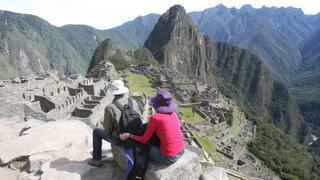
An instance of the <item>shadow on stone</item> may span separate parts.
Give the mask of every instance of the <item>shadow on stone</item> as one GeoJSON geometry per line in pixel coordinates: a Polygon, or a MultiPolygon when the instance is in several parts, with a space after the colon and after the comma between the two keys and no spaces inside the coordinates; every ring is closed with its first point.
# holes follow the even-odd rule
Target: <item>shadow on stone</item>
{"type": "MultiPolygon", "coordinates": [[[[98,167],[94,167],[87,164],[87,160],[83,161],[72,161],[66,158],[61,158],[51,162],[49,167],[54,170],[58,172],[56,173],[62,174],[66,174],[64,175],[66,176],[62,178],[67,178],[67,174],[78,174],[77,178],[73,178],[75,179],[88,180],[103,180],[108,179],[113,180],[124,179],[122,171],[118,167],[115,162],[114,162],[112,157],[108,157],[110,158],[103,159],[103,166],[99,168],[98,167]],[[61,173],[62,170],[65,173],[61,173]]],[[[76,176],[71,176],[74,177],[76,176]]]]}
{"type": "MultiPolygon", "coordinates": [[[[184,154],[178,161],[171,165],[164,165],[150,160],[148,164],[148,168],[145,176],[145,180],[176,180],[180,179],[187,180],[192,180],[199,179],[201,172],[201,166],[199,162],[198,156],[193,152],[190,151],[186,149],[184,154]]],[[[127,160],[125,157],[124,152],[122,147],[111,145],[114,159],[117,164],[122,170],[123,173],[126,168],[127,166],[127,160]]]]}

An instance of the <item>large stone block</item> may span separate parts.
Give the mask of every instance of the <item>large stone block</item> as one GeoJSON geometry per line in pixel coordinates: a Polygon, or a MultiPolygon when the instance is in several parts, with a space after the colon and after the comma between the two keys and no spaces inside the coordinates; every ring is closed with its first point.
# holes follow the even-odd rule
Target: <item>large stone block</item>
{"type": "MultiPolygon", "coordinates": [[[[188,180],[194,180],[199,179],[199,178],[201,174],[201,167],[197,154],[186,149],[184,154],[178,161],[171,165],[164,165],[150,160],[149,164],[148,165],[148,169],[146,173],[145,180],[181,180],[179,179],[188,180]]],[[[127,166],[127,160],[124,154],[124,150],[120,147],[118,146],[112,145],[112,151],[114,159],[121,168],[121,169],[125,170],[127,166]]]]}
{"type": "Polygon", "coordinates": [[[213,180],[211,179],[220,180],[229,180],[229,178],[227,174],[225,169],[220,167],[212,167],[207,169],[205,169],[203,174],[202,174],[200,179],[203,180],[213,180]]]}
{"type": "Polygon", "coordinates": [[[82,144],[89,145],[91,140],[91,135],[92,131],[87,125],[82,122],[78,121],[58,121],[54,122],[50,122],[43,125],[37,126],[29,129],[23,132],[23,135],[16,138],[0,142],[0,164],[6,164],[15,159],[32,155],[41,154],[45,152],[49,152],[58,151],[64,149],[68,147],[75,146],[82,144]]]}

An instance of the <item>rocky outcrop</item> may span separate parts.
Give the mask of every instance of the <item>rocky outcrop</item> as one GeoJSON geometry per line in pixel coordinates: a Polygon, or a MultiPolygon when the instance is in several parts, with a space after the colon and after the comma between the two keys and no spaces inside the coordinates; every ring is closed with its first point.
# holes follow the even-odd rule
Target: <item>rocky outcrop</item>
{"type": "Polygon", "coordinates": [[[56,122],[50,122],[43,125],[28,129],[22,132],[20,136],[15,139],[13,139],[6,141],[2,141],[0,144],[0,159],[2,164],[6,164],[15,159],[32,155],[36,155],[45,152],[52,152],[61,150],[67,147],[72,147],[85,144],[89,147],[91,138],[90,140],[91,129],[83,123],[78,121],[58,121],[56,122]]]}
{"type": "MultiPolygon", "coordinates": [[[[190,180],[194,180],[199,178],[201,173],[201,168],[198,157],[195,153],[188,150],[187,151],[186,149],[184,154],[178,161],[173,164],[169,166],[163,165],[156,162],[150,160],[149,162],[147,171],[145,176],[145,180],[176,180],[181,179],[190,180]]],[[[124,151],[121,147],[113,145],[112,146],[112,151],[114,158],[114,159],[121,168],[125,171],[127,166],[127,160],[125,156],[124,151]]]]}
{"type": "Polygon", "coordinates": [[[200,180],[210,180],[214,178],[216,180],[229,180],[229,178],[227,174],[225,169],[220,167],[211,167],[213,168],[209,168],[205,170],[204,171],[200,178],[200,180]]]}
{"type": "MultiPolygon", "coordinates": [[[[72,179],[81,179],[96,170],[87,164],[87,160],[91,157],[92,143],[92,130],[85,124],[79,121],[75,121],[71,120],[67,121],[64,120],[46,123],[42,122],[36,122],[35,120],[32,122],[27,122],[24,128],[11,128],[16,130],[20,129],[20,133],[14,138],[4,140],[0,142],[0,163],[3,168],[1,172],[5,173],[16,174],[9,169],[18,169],[22,172],[19,174],[19,179],[72,179]]],[[[114,173],[116,167],[112,164],[107,164],[105,168],[110,168],[103,174],[105,175],[114,173]]],[[[103,147],[105,154],[107,153],[110,148],[110,143],[104,143],[103,147]]],[[[19,122],[23,124],[24,120],[19,122]]]]}
{"type": "Polygon", "coordinates": [[[184,74],[192,76],[204,82],[212,82],[212,65],[206,59],[206,49],[204,45],[205,41],[205,37],[196,27],[188,17],[183,7],[179,5],[177,5],[170,8],[167,12],[162,15],[147,39],[144,46],[149,49],[157,61],[161,64],[184,73],[184,74]]]}
{"type": "Polygon", "coordinates": [[[117,70],[121,70],[129,67],[129,62],[131,62],[132,61],[130,57],[124,53],[121,52],[116,45],[111,39],[104,39],[106,40],[102,41],[96,49],[92,58],[90,62],[89,67],[87,72],[87,76],[88,74],[94,67],[100,63],[109,61],[114,65],[117,70]]]}
{"type": "MultiPolygon", "coordinates": [[[[118,155],[114,150],[112,155],[110,144],[104,141],[102,149],[104,166],[100,168],[96,168],[88,165],[87,160],[91,158],[92,144],[92,129],[82,122],[73,120],[61,120],[47,123],[36,120],[29,120],[26,122],[18,118],[12,118],[6,120],[16,126],[10,126],[1,119],[0,123],[8,129],[14,130],[13,136],[0,141],[0,176],[6,175],[7,179],[32,180],[57,180],[91,180],[108,179],[115,180],[124,179],[124,171],[120,168],[124,169],[127,161],[123,160],[119,162],[119,158],[123,155],[123,150],[117,149],[118,155]]],[[[145,179],[181,179],[181,178],[193,180],[198,179],[201,173],[201,167],[199,163],[198,156],[194,153],[187,150],[182,158],[174,164],[170,166],[165,166],[152,162],[149,165],[145,179]]],[[[4,131],[0,130],[7,134],[8,131],[4,131]]]]}

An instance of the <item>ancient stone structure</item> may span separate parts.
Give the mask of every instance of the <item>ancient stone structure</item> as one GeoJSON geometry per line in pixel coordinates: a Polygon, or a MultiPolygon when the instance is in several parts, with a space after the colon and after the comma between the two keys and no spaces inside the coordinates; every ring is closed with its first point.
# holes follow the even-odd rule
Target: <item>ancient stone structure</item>
{"type": "Polygon", "coordinates": [[[90,79],[85,78],[83,81],[78,84],[78,88],[83,88],[83,89],[88,95],[92,95],[97,96],[105,95],[104,89],[106,88],[106,81],[105,81],[102,79],[98,79],[88,78],[90,79]]]}
{"type": "Polygon", "coordinates": [[[135,65],[131,65],[130,67],[130,71],[133,73],[139,74],[143,74],[152,71],[150,70],[154,68],[151,64],[145,63],[141,63],[143,64],[135,65]]]}
{"type": "Polygon", "coordinates": [[[119,76],[112,63],[111,63],[107,61],[101,61],[96,65],[87,73],[87,77],[91,78],[100,79],[104,79],[106,81],[112,81],[119,78],[119,76]]]}

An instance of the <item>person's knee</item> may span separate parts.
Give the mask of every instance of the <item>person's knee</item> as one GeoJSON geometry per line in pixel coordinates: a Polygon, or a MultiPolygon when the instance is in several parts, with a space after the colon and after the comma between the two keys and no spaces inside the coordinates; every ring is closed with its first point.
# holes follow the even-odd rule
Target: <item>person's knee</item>
{"type": "Polygon", "coordinates": [[[93,135],[94,137],[98,137],[99,135],[99,129],[98,128],[94,128],[93,131],[93,135]]]}

